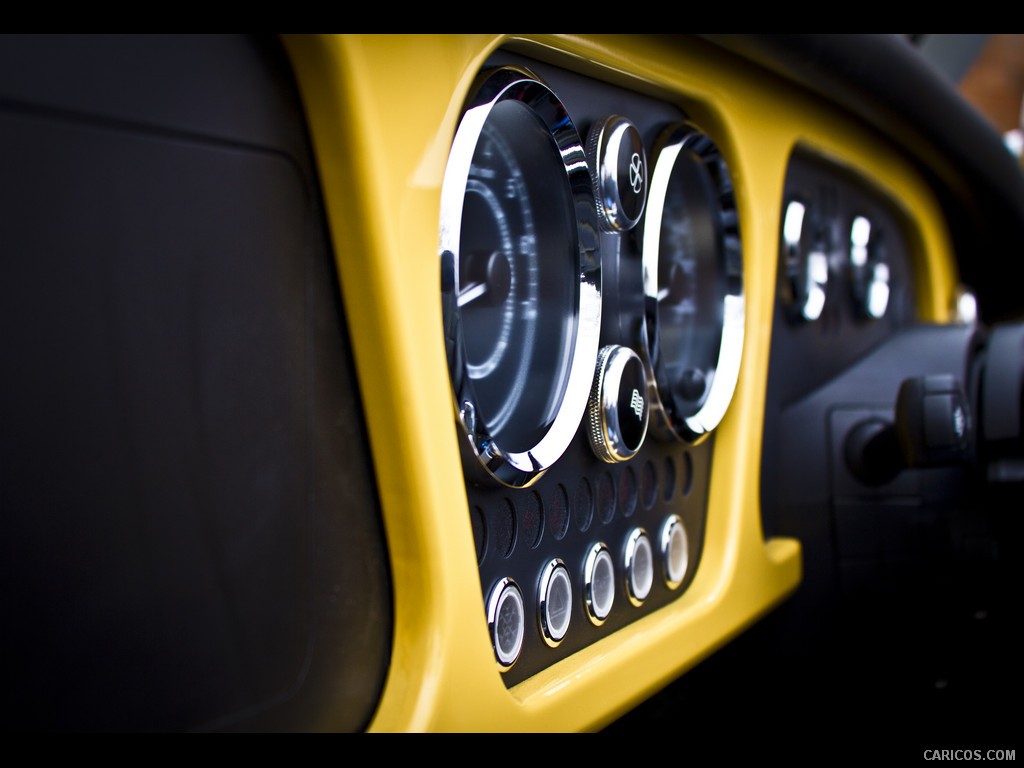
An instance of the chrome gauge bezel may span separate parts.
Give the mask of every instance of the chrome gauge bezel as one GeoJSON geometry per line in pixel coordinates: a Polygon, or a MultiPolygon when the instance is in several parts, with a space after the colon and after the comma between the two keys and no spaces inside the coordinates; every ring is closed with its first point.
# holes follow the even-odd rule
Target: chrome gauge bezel
{"type": "Polygon", "coordinates": [[[745,331],[745,304],[742,251],[731,176],[715,142],[694,124],[684,121],[664,129],[657,141],[642,234],[642,255],[644,302],[643,357],[649,377],[652,420],[656,433],[691,443],[698,443],[707,437],[722,421],[734,394],[739,374],[745,331]],[[694,408],[683,408],[674,392],[679,383],[670,379],[663,364],[659,304],[663,287],[659,284],[659,262],[662,251],[663,222],[669,217],[687,217],[695,213],[683,210],[667,210],[670,181],[677,162],[684,152],[697,157],[714,185],[716,202],[706,214],[714,216],[720,233],[712,263],[722,290],[713,306],[697,306],[698,321],[721,331],[714,362],[707,367],[706,387],[694,408]]]}
{"type": "Polygon", "coordinates": [[[477,466],[483,469],[483,477],[511,487],[527,487],[560,458],[575,436],[586,410],[600,342],[601,300],[600,240],[594,196],[583,143],[563,104],[546,84],[524,68],[502,67],[482,75],[462,115],[449,156],[441,192],[440,249],[445,339],[457,421],[477,466]],[[461,319],[460,264],[464,203],[469,189],[471,165],[487,121],[497,106],[511,99],[529,108],[544,127],[551,140],[552,157],[564,170],[570,204],[562,214],[573,241],[572,252],[566,254],[565,270],[575,296],[570,314],[559,327],[565,352],[551,390],[561,395],[553,398],[549,418],[544,421],[543,432],[527,447],[505,445],[498,428],[493,435],[481,418],[466,351],[466,330],[461,319]]]}
{"type": "Polygon", "coordinates": [[[792,197],[786,202],[783,214],[782,235],[783,282],[781,286],[781,292],[788,316],[792,321],[813,322],[820,319],[828,299],[829,281],[829,255],[831,251],[828,228],[822,226],[812,206],[798,197],[792,197]]]}

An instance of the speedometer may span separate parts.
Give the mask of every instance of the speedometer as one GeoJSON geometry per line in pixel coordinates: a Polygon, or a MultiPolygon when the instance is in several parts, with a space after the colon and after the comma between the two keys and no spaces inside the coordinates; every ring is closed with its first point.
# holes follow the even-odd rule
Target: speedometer
{"type": "Polygon", "coordinates": [[[445,337],[457,416],[471,453],[489,476],[509,486],[527,486],[560,457],[574,436],[585,411],[598,351],[601,306],[599,241],[593,193],[582,142],[563,105],[544,83],[519,68],[502,68],[485,76],[463,115],[453,143],[442,190],[440,250],[445,337]]]}

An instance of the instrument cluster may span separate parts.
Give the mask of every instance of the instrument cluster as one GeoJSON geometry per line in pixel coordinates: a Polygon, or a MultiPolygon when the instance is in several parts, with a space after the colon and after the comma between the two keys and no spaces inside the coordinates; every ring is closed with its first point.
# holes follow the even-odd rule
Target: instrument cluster
{"type": "Polygon", "coordinates": [[[445,346],[487,621],[498,667],[510,686],[681,595],[692,578],[701,553],[713,432],[727,411],[739,373],[744,328],[743,257],[731,175],[716,143],[677,106],[501,51],[486,64],[471,90],[453,140],[442,188],[439,253],[445,346]]]}

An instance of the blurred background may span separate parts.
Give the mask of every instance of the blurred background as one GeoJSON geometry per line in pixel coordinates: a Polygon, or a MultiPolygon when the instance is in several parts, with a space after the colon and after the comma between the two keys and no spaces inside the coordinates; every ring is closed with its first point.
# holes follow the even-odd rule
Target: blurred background
{"type": "Polygon", "coordinates": [[[1024,150],[1024,109],[1021,104],[1024,91],[1024,34],[931,34],[909,36],[927,58],[945,73],[956,85],[961,94],[980,111],[1003,137],[1008,148],[1020,159],[1024,150]]]}

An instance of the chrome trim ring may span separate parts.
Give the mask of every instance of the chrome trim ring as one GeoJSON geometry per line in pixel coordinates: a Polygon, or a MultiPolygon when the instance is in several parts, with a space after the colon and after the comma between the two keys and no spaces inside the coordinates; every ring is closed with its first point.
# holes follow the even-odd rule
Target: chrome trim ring
{"type": "Polygon", "coordinates": [[[745,306],[741,241],[730,173],[714,142],[691,123],[680,123],[669,128],[659,137],[643,226],[642,252],[644,293],[644,359],[651,382],[651,404],[658,432],[692,443],[700,442],[721,422],[732,399],[737,384],[744,338],[745,306]],[[663,224],[685,223],[686,211],[666,210],[671,179],[677,162],[684,153],[697,158],[715,189],[716,207],[710,212],[716,232],[715,277],[721,284],[721,295],[714,306],[694,306],[695,322],[707,323],[708,327],[700,329],[702,334],[711,329],[720,333],[715,360],[707,365],[695,368],[700,378],[696,385],[670,378],[662,358],[663,330],[659,325],[659,302],[663,297],[663,287],[659,285],[659,262],[663,248],[674,247],[670,242],[662,243],[663,224]]]}
{"type": "Polygon", "coordinates": [[[586,558],[584,568],[584,600],[587,614],[593,624],[599,626],[604,623],[612,609],[615,593],[614,562],[608,549],[604,543],[598,542],[591,547],[586,558]]]}
{"type": "Polygon", "coordinates": [[[604,229],[613,232],[627,231],[637,224],[642,216],[645,203],[648,172],[646,155],[641,135],[637,127],[628,118],[612,114],[600,119],[591,127],[587,142],[587,156],[593,175],[593,185],[600,221],[604,229]]]}
{"type": "Polygon", "coordinates": [[[588,411],[588,433],[592,449],[597,457],[608,463],[624,462],[636,455],[642,445],[647,432],[649,417],[648,385],[644,366],[638,355],[629,348],[617,345],[603,347],[599,355],[588,411]]]}
{"type": "MultiPolygon", "coordinates": [[[[509,487],[524,487],[532,483],[564,453],[574,437],[586,410],[599,347],[601,308],[600,236],[591,179],[581,138],[561,102],[546,84],[524,69],[504,67],[484,75],[462,117],[452,145],[441,192],[440,249],[445,340],[457,418],[470,449],[487,476],[509,487]],[[472,184],[479,186],[478,180],[470,178],[472,162],[486,124],[497,106],[510,101],[527,107],[550,139],[552,164],[560,163],[565,175],[567,202],[564,221],[574,243],[564,254],[566,278],[574,294],[571,315],[558,324],[566,352],[554,367],[551,395],[534,430],[522,442],[530,445],[507,445],[498,428],[488,428],[475,392],[461,317],[463,304],[473,300],[473,286],[459,286],[464,202],[472,184]]],[[[517,397],[528,390],[526,382],[530,359],[519,362],[518,382],[510,385],[517,397]]],[[[551,344],[550,328],[538,328],[535,333],[539,344],[551,344]]],[[[506,424],[516,423],[516,413],[502,414],[506,424]]],[[[545,307],[537,297],[532,312],[545,307]]],[[[510,183],[526,184],[530,179],[509,179],[510,183]]],[[[498,258],[499,272],[507,270],[498,258]]],[[[514,404],[503,410],[514,411],[514,404]]]]}
{"type": "Polygon", "coordinates": [[[786,278],[783,288],[784,301],[791,317],[809,321],[816,321],[821,317],[827,298],[829,271],[827,248],[821,236],[814,237],[813,228],[805,224],[808,214],[806,205],[799,200],[794,199],[787,204],[783,222],[783,256],[786,278]],[[810,229],[811,237],[804,239],[810,229]]]}
{"type": "Polygon", "coordinates": [[[556,558],[547,563],[540,574],[538,596],[538,613],[542,638],[551,647],[556,647],[564,639],[570,624],[572,609],[572,586],[568,571],[563,561],[556,558]]]}
{"type": "Polygon", "coordinates": [[[854,218],[850,227],[849,262],[851,274],[851,284],[854,297],[863,315],[871,319],[880,319],[884,316],[888,307],[890,291],[889,282],[890,272],[879,237],[873,227],[871,220],[865,216],[859,215],[854,218]]]}
{"type": "Polygon", "coordinates": [[[689,557],[688,544],[688,538],[683,521],[678,514],[673,514],[666,519],[661,528],[660,541],[660,548],[663,565],[663,576],[667,585],[673,590],[681,584],[687,573],[689,557]]]}
{"type": "Polygon", "coordinates": [[[525,614],[523,596],[518,586],[511,578],[502,578],[491,590],[487,604],[487,615],[488,627],[499,668],[504,671],[512,666],[518,658],[521,651],[525,635],[525,614]]]}
{"type": "Polygon", "coordinates": [[[629,600],[635,606],[640,606],[648,597],[653,586],[654,576],[653,553],[649,537],[642,528],[634,528],[627,538],[624,556],[625,579],[629,600]]]}

